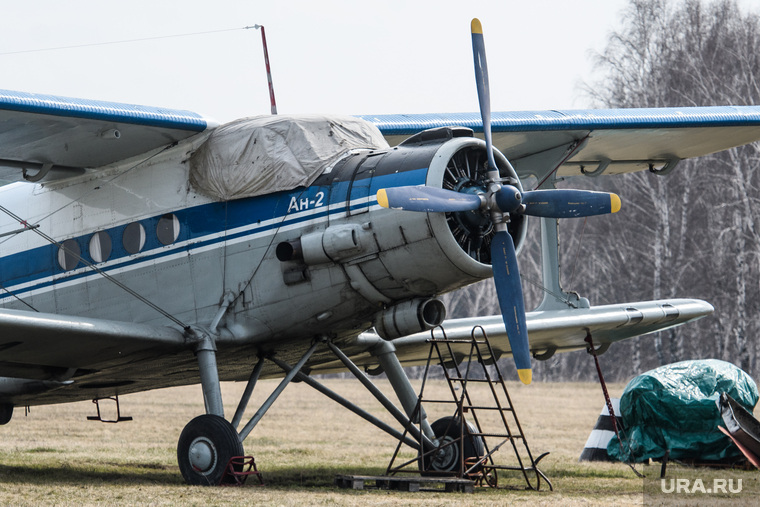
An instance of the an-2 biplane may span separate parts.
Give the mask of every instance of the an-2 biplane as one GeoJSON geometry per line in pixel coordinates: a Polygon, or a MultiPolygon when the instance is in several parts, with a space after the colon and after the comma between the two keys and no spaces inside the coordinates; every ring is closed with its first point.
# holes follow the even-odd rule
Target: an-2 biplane
{"type": "MultiPolygon", "coordinates": [[[[597,176],[645,170],[667,173],[681,160],[760,140],[760,107],[731,107],[490,113],[485,55],[479,21],[473,20],[472,32],[481,114],[372,116],[363,118],[275,116],[245,119],[219,126],[191,112],[5,91],[0,92],[0,178],[7,182],[0,191],[0,419],[7,424],[15,407],[107,398],[140,391],[201,382],[206,412],[188,423],[178,441],[178,461],[185,480],[192,484],[218,484],[229,457],[243,455],[243,442],[277,396],[296,375],[367,369],[386,372],[403,408],[394,414],[409,418],[418,399],[402,367],[427,360],[429,329],[441,325],[450,337],[467,337],[475,323],[486,328],[497,357],[513,354],[522,381],[530,383],[530,356],[545,358],[558,351],[584,348],[587,332],[601,346],[691,321],[713,311],[706,301],[675,299],[592,307],[586,299],[562,290],[559,282],[557,219],[615,212],[621,203],[613,194],[554,189],[557,179],[575,175],[597,176]],[[545,297],[539,309],[525,314],[516,257],[528,229],[527,215],[540,216],[545,297]],[[445,308],[436,296],[494,276],[502,315],[445,321],[445,308]],[[256,380],[284,376],[282,384],[244,425],[243,417],[256,380]],[[225,420],[220,381],[248,381],[235,416],[225,420]],[[526,191],[521,184],[534,176],[540,188],[526,191]]],[[[434,448],[438,437],[423,416],[417,438],[434,448]]],[[[443,471],[453,463],[433,461],[443,471]]]]}

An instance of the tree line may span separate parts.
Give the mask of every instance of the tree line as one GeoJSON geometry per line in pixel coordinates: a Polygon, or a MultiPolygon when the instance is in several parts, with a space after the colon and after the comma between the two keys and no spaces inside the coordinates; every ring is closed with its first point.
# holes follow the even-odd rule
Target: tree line
{"type": "MultiPolygon", "coordinates": [[[[754,377],[758,373],[760,284],[760,172],[760,148],[754,144],[682,163],[667,176],[643,172],[611,177],[573,179],[562,186],[617,192],[623,200],[623,209],[616,215],[560,222],[560,243],[563,288],[578,292],[596,305],[665,298],[686,297],[703,299],[714,305],[716,313],[692,324],[615,344],[600,359],[606,379],[622,381],[661,365],[688,359],[717,358],[732,362],[754,377]]],[[[760,104],[760,16],[742,9],[735,0],[630,0],[621,17],[621,27],[610,35],[605,50],[595,56],[598,79],[584,87],[593,107],[615,108],[760,104]]],[[[535,380],[595,380],[594,360],[584,351],[556,355],[547,361],[534,363],[535,380]]],[[[488,280],[445,297],[451,317],[499,313],[492,282],[488,280]]],[[[527,308],[535,307],[541,296],[537,223],[532,224],[528,243],[519,257],[527,308]]],[[[511,360],[503,362],[508,371],[511,360]]]]}

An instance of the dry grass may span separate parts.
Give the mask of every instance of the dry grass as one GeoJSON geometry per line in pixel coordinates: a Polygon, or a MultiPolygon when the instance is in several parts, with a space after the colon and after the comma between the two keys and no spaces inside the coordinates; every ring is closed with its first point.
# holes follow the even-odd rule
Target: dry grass
{"type": "MultiPolygon", "coordinates": [[[[451,493],[413,493],[339,490],[331,485],[336,474],[383,474],[395,448],[394,440],[301,383],[290,385],[245,443],[246,452],[254,455],[267,484],[262,487],[228,488],[187,487],[182,481],[176,462],[176,442],[184,424],[203,410],[199,386],[123,396],[122,413],[135,417],[135,421],[108,425],[84,420],[96,410],[91,403],[33,408],[26,418],[21,409],[8,426],[0,428],[0,503],[7,505],[171,504],[204,505],[253,503],[279,505],[383,505],[450,504],[489,505],[504,503],[583,505],[642,505],[642,482],[623,464],[578,464],[578,457],[604,403],[600,388],[593,384],[537,384],[528,387],[509,383],[509,388],[534,456],[548,450],[552,453],[540,463],[554,485],[554,491],[495,490],[477,489],[474,495],[451,493]]],[[[330,380],[325,383],[387,421],[384,411],[356,381],[330,380]]],[[[233,413],[242,385],[232,384],[223,386],[228,416],[233,413]]],[[[274,387],[275,382],[261,382],[252,404],[258,405],[274,387]]],[[[428,384],[426,398],[446,395],[443,384],[428,384]]],[[[432,419],[443,414],[443,407],[427,409],[432,419]]],[[[614,385],[611,394],[619,395],[623,386],[614,385]]],[[[659,473],[658,467],[648,467],[650,475],[659,473]]],[[[391,391],[386,383],[378,383],[386,393],[391,391]]],[[[511,485],[522,487],[520,480],[510,480],[511,485]]]]}

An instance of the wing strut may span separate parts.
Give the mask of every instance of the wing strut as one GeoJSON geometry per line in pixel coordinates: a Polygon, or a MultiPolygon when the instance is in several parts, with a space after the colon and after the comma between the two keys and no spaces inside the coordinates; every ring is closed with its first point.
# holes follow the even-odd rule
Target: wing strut
{"type": "MultiPolygon", "coordinates": [[[[597,350],[594,347],[593,339],[591,333],[587,332],[585,340],[588,345],[587,348],[587,352],[593,356],[597,373],[603,393],[608,412],[611,417],[614,432],[621,447],[622,455],[631,455],[630,450],[627,454],[623,449],[623,438],[621,438],[617,420],[606,384],[603,376],[598,358],[597,350]]],[[[645,476],[638,472],[635,468],[629,461],[628,465],[639,478],[644,478],[645,476]]],[[[629,441],[625,439],[627,443],[629,441]]]]}
{"type": "Polygon", "coordinates": [[[316,349],[320,342],[315,341],[302,357],[292,370],[287,373],[281,382],[273,392],[249,421],[239,432],[239,438],[241,442],[246,438],[286,387],[303,367],[316,349]]]}

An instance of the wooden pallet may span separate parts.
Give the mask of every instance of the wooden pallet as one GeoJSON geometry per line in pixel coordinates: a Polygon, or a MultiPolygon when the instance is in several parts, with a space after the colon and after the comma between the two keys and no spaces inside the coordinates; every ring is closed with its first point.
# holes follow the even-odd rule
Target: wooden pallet
{"type": "Polygon", "coordinates": [[[414,492],[427,490],[470,493],[474,492],[474,481],[452,477],[397,476],[373,476],[351,475],[337,475],[334,481],[335,485],[342,488],[360,490],[373,488],[378,489],[414,492]]]}

